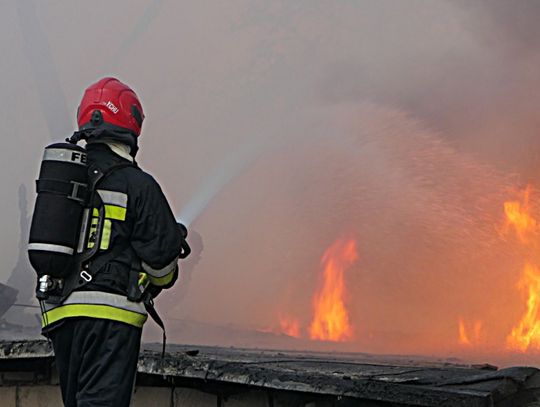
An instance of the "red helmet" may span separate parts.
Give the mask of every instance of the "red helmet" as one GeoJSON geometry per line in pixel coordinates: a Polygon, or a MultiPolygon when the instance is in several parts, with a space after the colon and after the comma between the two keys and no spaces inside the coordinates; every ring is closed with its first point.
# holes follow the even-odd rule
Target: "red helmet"
{"type": "Polygon", "coordinates": [[[140,135],[142,123],[144,119],[144,116],[141,104],[135,92],[128,86],[117,79],[111,77],[107,77],[100,80],[86,89],[78,109],[77,115],[77,119],[79,130],[90,129],[101,127],[109,127],[113,129],[124,131],[127,130],[136,136],[140,135]]]}

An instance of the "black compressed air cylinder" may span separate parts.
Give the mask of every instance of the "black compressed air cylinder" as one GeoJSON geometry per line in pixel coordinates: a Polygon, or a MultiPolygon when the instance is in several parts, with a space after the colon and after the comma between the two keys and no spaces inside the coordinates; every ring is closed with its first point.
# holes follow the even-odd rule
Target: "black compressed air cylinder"
{"type": "Polygon", "coordinates": [[[69,143],[55,143],[46,147],[40,169],[39,177],[36,183],[37,193],[30,231],[28,249],[29,259],[38,276],[47,275],[58,278],[62,278],[73,272],[77,266],[76,256],[81,230],[82,219],[87,192],[88,176],[86,160],[86,150],[78,145],[69,143]]]}

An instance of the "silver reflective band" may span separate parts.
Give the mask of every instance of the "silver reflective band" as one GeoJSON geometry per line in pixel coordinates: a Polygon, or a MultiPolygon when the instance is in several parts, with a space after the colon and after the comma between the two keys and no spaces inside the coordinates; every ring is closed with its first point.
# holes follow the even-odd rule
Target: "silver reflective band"
{"type": "Polygon", "coordinates": [[[75,291],[61,304],[43,303],[45,311],[49,311],[60,306],[75,304],[81,304],[104,305],[110,306],[121,309],[134,312],[145,315],[147,314],[143,303],[129,301],[125,296],[97,291],[75,291]]]}
{"type": "Polygon", "coordinates": [[[160,278],[165,276],[172,272],[175,268],[177,264],[178,258],[179,257],[175,257],[172,262],[165,266],[164,268],[160,269],[154,269],[144,262],[141,263],[143,270],[151,276],[156,278],[160,278]]]}
{"type": "Polygon", "coordinates": [[[86,165],[86,153],[80,152],[75,150],[58,148],[49,148],[44,151],[43,161],[57,161],[68,162],[81,165],[86,165]]]}
{"type": "Polygon", "coordinates": [[[125,193],[114,191],[97,189],[98,192],[104,204],[114,205],[120,207],[127,208],[128,197],[125,193]]]}
{"type": "Polygon", "coordinates": [[[28,244],[28,250],[45,251],[61,253],[68,254],[70,255],[74,253],[74,249],[69,247],[60,245],[44,243],[32,243],[28,244]]]}

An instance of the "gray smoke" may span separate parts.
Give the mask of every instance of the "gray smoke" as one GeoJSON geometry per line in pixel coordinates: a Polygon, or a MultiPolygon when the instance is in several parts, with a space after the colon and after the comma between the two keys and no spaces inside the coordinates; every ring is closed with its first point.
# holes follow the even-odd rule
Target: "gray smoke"
{"type": "MultiPolygon", "coordinates": [[[[363,104],[341,106],[318,111],[319,125],[310,130],[310,143],[298,142],[270,154],[230,184],[214,203],[216,208],[205,215],[197,225],[205,239],[206,253],[198,267],[199,275],[194,277],[185,301],[176,305],[171,302],[166,314],[170,318],[194,318],[219,324],[225,321],[262,328],[276,326],[279,314],[297,317],[305,327],[310,323],[312,294],[321,268],[319,261],[326,247],[341,236],[352,236],[357,239],[360,259],[348,276],[351,315],[359,340],[340,349],[405,352],[418,351],[419,343],[427,351],[437,352],[436,343],[455,336],[457,319],[463,314],[489,319],[490,310],[502,307],[512,293],[504,292],[518,275],[522,259],[513,252],[514,247],[503,241],[495,229],[503,220],[502,204],[508,197],[513,180],[457,151],[421,123],[396,110],[363,104]],[[480,288],[485,292],[503,292],[497,297],[478,295],[480,288]]],[[[505,327],[495,326],[493,336],[500,335],[505,327]]],[[[209,341],[202,335],[198,340],[209,341]]]]}
{"type": "MultiPolygon", "coordinates": [[[[141,96],[147,118],[141,139],[140,164],[158,178],[180,219],[194,224],[204,240],[204,257],[192,270],[190,283],[172,317],[257,328],[273,324],[279,309],[297,312],[306,320],[310,312],[309,300],[323,250],[344,231],[358,237],[361,259],[350,289],[361,301],[354,315],[357,325],[387,332],[393,325],[403,338],[380,342],[406,351],[435,315],[445,315],[435,329],[443,336],[455,328],[453,319],[459,311],[481,314],[490,300],[475,295],[493,271],[502,285],[492,288],[492,297],[505,298],[503,283],[512,288],[519,261],[501,245],[494,225],[500,221],[500,205],[507,187],[538,181],[539,74],[538,2],[393,0],[345,2],[312,1],[180,2],[134,0],[54,3],[16,0],[0,2],[1,88],[0,114],[5,138],[0,156],[3,164],[0,250],[5,280],[18,261],[20,232],[17,189],[22,182],[31,191],[44,144],[69,136],[82,90],[105,72],[131,84],[141,96]],[[430,304],[426,317],[417,317],[424,304],[430,304]],[[471,282],[458,296],[463,279],[471,282]],[[449,291],[454,297],[442,300],[449,291]]],[[[34,198],[29,194],[28,210],[34,198]]]]}
{"type": "Polygon", "coordinates": [[[107,75],[110,72],[118,70],[118,64],[125,59],[125,55],[130,49],[136,45],[141,35],[143,35],[150,26],[159,13],[160,10],[165,0],[154,0],[146,7],[132,30],[128,34],[122,42],[113,57],[105,61],[104,67],[102,69],[103,75],[107,75]]]}
{"type": "Polygon", "coordinates": [[[33,83],[41,105],[42,113],[44,114],[50,137],[54,140],[59,136],[70,132],[69,118],[70,116],[62,86],[46,35],[42,27],[36,11],[37,5],[34,0],[16,1],[19,25],[23,41],[23,47],[33,74],[33,83]]]}

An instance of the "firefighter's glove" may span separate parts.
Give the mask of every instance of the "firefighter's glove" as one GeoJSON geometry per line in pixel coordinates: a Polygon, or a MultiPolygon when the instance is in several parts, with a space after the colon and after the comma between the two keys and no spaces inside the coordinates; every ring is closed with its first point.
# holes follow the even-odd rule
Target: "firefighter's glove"
{"type": "Polygon", "coordinates": [[[182,238],[185,240],[187,238],[188,232],[187,227],[181,223],[179,221],[177,224],[180,230],[182,238]]]}
{"type": "Polygon", "coordinates": [[[178,226],[180,230],[182,238],[181,247],[181,251],[178,258],[182,259],[186,258],[191,252],[191,249],[189,245],[186,240],[188,233],[186,226],[181,223],[177,222],[178,226]]]}

